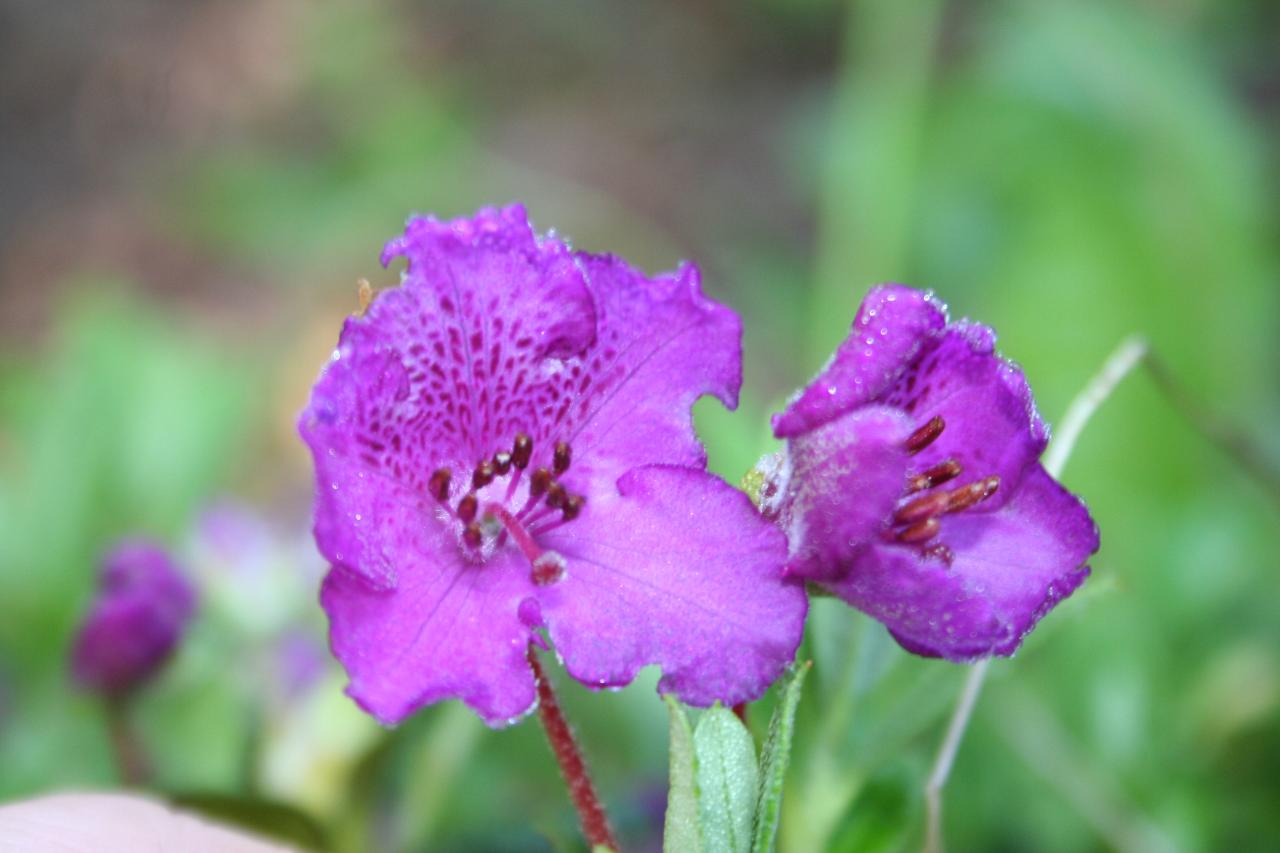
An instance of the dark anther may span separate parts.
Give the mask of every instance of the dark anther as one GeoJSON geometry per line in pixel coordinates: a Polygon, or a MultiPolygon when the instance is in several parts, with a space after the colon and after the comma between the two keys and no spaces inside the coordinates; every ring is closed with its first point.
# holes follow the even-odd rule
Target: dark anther
{"type": "Polygon", "coordinates": [[[535,498],[539,497],[547,491],[553,480],[550,470],[544,467],[541,467],[535,470],[531,477],[529,491],[531,497],[535,498]]]}
{"type": "Polygon", "coordinates": [[[957,460],[949,459],[939,464],[933,466],[918,474],[908,478],[908,494],[929,489],[955,478],[963,471],[957,460]]]}
{"type": "Polygon", "coordinates": [[[463,533],[463,540],[470,548],[478,548],[482,542],[482,532],[479,523],[472,521],[465,526],[463,533]]]}
{"type": "Polygon", "coordinates": [[[430,476],[428,482],[428,490],[431,495],[438,500],[444,501],[448,496],[451,479],[451,471],[446,468],[441,468],[434,471],[430,476]]]}
{"type": "Polygon", "coordinates": [[[947,511],[952,512],[963,510],[988,498],[996,492],[1000,483],[1000,478],[996,476],[991,476],[947,493],[950,498],[947,511]]]}
{"type": "Polygon", "coordinates": [[[910,455],[920,452],[934,442],[944,430],[945,422],[941,416],[935,416],[905,439],[904,447],[910,455]]]}
{"type": "Polygon", "coordinates": [[[921,543],[926,542],[935,537],[940,531],[941,525],[937,518],[927,518],[911,525],[897,532],[895,538],[899,541],[906,543],[921,543]]]}
{"type": "Polygon", "coordinates": [[[511,462],[518,470],[524,470],[529,464],[533,448],[532,439],[526,433],[518,433],[515,437],[513,447],[511,454],[511,462]]]}
{"type": "Polygon", "coordinates": [[[947,492],[940,492],[913,499],[898,509],[894,516],[894,523],[910,525],[943,514],[949,510],[953,493],[947,492]]]}
{"type": "Polygon", "coordinates": [[[472,482],[472,488],[477,489],[481,488],[492,482],[495,477],[495,467],[492,462],[487,461],[479,463],[473,473],[472,482]]]}
{"type": "Polygon", "coordinates": [[[500,452],[494,455],[492,462],[495,471],[499,476],[508,474],[512,465],[512,457],[510,453],[500,452]]]}
{"type": "Polygon", "coordinates": [[[935,558],[944,562],[947,566],[951,565],[954,558],[954,552],[946,545],[940,542],[937,542],[922,549],[921,554],[928,558],[935,558]]]}
{"type": "Polygon", "coordinates": [[[457,514],[464,524],[469,524],[475,519],[478,509],[478,501],[474,493],[469,493],[460,500],[457,509],[457,514]]]}
{"type": "Polygon", "coordinates": [[[585,503],[585,498],[580,495],[571,495],[566,500],[563,507],[563,520],[568,521],[575,519],[580,513],[585,503]]]}
{"type": "Polygon", "coordinates": [[[560,441],[555,444],[553,459],[553,469],[556,474],[564,473],[570,467],[571,457],[570,447],[566,442],[560,441]]]}
{"type": "Polygon", "coordinates": [[[553,509],[559,509],[565,506],[568,496],[566,491],[560,483],[553,481],[548,487],[546,499],[546,505],[553,509]]]}

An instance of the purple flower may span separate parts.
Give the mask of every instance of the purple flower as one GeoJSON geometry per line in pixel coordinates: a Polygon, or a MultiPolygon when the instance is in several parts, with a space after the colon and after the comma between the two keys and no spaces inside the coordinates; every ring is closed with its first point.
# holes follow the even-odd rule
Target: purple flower
{"type": "Polygon", "coordinates": [[[649,278],[616,257],[573,252],[556,238],[535,236],[520,206],[448,222],[416,217],[384,250],[383,260],[408,259],[401,287],[381,293],[362,317],[351,317],[299,423],[316,465],[315,536],[332,569],[322,586],[322,603],[331,620],[331,646],[350,674],[349,694],[382,722],[395,723],[425,703],[459,697],[492,725],[505,724],[532,709],[536,686],[524,654],[544,628],[570,674],[591,687],[624,686],[647,664],[664,670],[659,687],[694,705],[754,699],[779,673],[798,645],[805,611],[804,592],[781,578],[787,543],[742,494],[705,471],[705,454],[692,429],[690,406],[703,393],[734,407],[740,382],[740,324],[735,314],[703,297],[695,267],[649,278]]]}
{"type": "Polygon", "coordinates": [[[788,441],[786,453],[764,496],[765,511],[780,521],[790,541],[789,574],[811,580],[885,624],[902,646],[914,653],[960,661],[1013,653],[1038,620],[1082,582],[1090,570],[1082,564],[1098,547],[1097,529],[1082,502],[1056,483],[1037,461],[1049,438],[1021,370],[994,352],[995,334],[983,325],[948,321],[945,307],[927,294],[894,284],[874,288],[864,300],[849,336],[823,371],[773,422],[775,435],[788,441]]]}
{"type": "Polygon", "coordinates": [[[82,624],[73,646],[71,658],[72,675],[81,686],[107,696],[118,697],[130,692],[153,676],[174,650],[195,607],[195,593],[164,549],[149,541],[138,539],[121,542],[105,558],[100,572],[98,593],[82,624]]]}

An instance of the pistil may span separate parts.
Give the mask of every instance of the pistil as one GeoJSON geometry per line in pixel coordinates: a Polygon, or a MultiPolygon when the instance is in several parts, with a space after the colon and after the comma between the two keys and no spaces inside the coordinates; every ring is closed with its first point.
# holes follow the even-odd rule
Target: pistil
{"type": "Polygon", "coordinates": [[[502,505],[494,503],[486,506],[486,513],[498,519],[527,560],[533,565],[542,557],[544,553],[528,530],[521,521],[502,505]]]}

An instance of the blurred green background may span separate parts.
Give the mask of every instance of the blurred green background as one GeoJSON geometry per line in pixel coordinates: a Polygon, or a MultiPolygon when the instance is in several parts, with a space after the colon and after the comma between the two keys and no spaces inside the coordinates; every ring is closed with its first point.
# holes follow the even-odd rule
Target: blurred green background
{"type": "MultiPolygon", "coordinates": [[[[323,568],[308,541],[309,468],[292,423],[355,298],[355,279],[394,284],[375,257],[411,210],[461,216],[484,204],[524,200],[537,224],[659,271],[689,257],[703,266],[708,291],[745,315],[747,382],[737,413],[700,402],[697,415],[715,468],[735,482],[770,445],[766,415],[830,353],[869,284],[890,279],[936,289],[954,310],[997,326],[1005,353],[1023,364],[1051,422],[1125,334],[1140,331],[1205,409],[1246,430],[1264,459],[1280,460],[1280,175],[1280,6],[1270,0],[867,0],[754,0],[386,3],[221,0],[31,3],[0,1],[0,780],[3,799],[59,788],[116,784],[101,708],[70,689],[63,661],[103,548],[125,532],[147,531],[172,545],[200,584],[204,605],[190,640],[138,708],[137,725],[154,760],[156,789],[335,850],[577,850],[576,824],[536,724],[491,733],[459,706],[434,706],[394,732],[382,732],[344,699],[314,595],[323,568]]],[[[1245,850],[1280,846],[1280,505],[1257,464],[1241,467],[1191,427],[1141,372],[1126,382],[1085,432],[1063,478],[1091,504],[1104,536],[1089,584],[1051,615],[1014,660],[996,662],[947,792],[946,835],[952,850],[1245,850]]],[[[783,850],[893,851],[921,845],[921,788],[964,671],[901,654],[882,629],[840,605],[816,602],[804,652],[813,658],[784,806],[783,850]]],[[[621,693],[593,694],[561,678],[565,699],[628,849],[655,849],[661,835],[667,722],[651,675],[621,693]]],[[[757,733],[768,719],[768,699],[751,709],[757,733]]]]}

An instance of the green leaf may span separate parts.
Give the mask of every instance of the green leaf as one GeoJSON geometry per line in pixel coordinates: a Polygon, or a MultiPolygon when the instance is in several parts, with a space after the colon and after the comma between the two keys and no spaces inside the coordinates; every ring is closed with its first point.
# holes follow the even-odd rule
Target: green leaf
{"type": "Polygon", "coordinates": [[[717,706],[703,713],[694,732],[693,738],[701,836],[709,851],[750,851],[754,816],[758,787],[758,773],[752,736],[730,709],[717,706]]]}
{"type": "Polygon", "coordinates": [[[813,662],[806,661],[790,668],[780,689],[777,702],[761,757],[759,799],[756,809],[752,848],[753,853],[769,853],[774,847],[780,814],[784,780],[789,761],[796,709],[802,692],[803,682],[813,662]]]}
{"type": "Polygon", "coordinates": [[[698,809],[698,796],[696,776],[696,758],[694,750],[693,734],[684,710],[675,697],[664,696],[670,714],[670,761],[668,802],[665,819],[663,848],[666,853],[698,853],[702,850],[698,809]]]}

